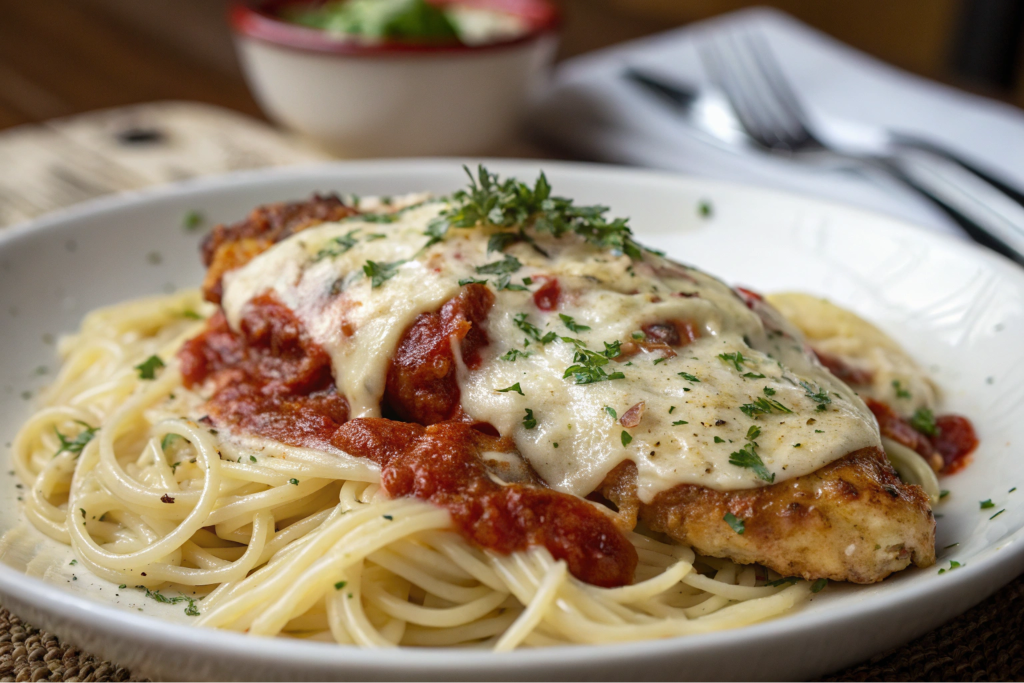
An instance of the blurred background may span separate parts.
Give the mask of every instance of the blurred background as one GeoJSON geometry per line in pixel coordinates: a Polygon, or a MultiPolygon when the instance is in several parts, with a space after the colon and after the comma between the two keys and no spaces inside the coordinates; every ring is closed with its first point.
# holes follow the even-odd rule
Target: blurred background
{"type": "MultiPolygon", "coordinates": [[[[257,117],[263,116],[248,91],[238,65],[225,18],[228,0],[0,0],[0,129],[101,108],[170,99],[183,99],[215,104],[257,117]]],[[[754,4],[774,6],[850,45],[908,71],[1024,107],[1024,86],[1021,82],[1021,36],[1024,23],[1024,2],[1013,0],[786,0],[752,4],[741,0],[558,0],[567,20],[559,53],[561,59],[754,4]]]]}

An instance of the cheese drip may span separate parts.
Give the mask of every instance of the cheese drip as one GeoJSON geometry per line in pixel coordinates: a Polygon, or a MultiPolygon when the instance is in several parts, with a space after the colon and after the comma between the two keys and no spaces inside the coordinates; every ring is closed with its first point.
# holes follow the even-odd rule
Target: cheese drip
{"type": "Polygon", "coordinates": [[[860,399],[816,361],[797,330],[766,305],[754,301],[752,311],[734,291],[711,276],[648,252],[636,262],[568,235],[560,239],[538,234],[536,248],[520,241],[499,253],[487,251],[494,228],[453,229],[443,241],[426,248],[425,229],[447,204],[435,201],[405,208],[386,223],[357,219],[319,226],[290,237],[225,277],[223,305],[229,322],[236,330],[248,300],[269,290],[294,311],[314,340],[330,353],[337,388],[350,402],[353,417],[379,416],[389,362],[400,339],[418,315],[435,310],[457,294],[466,279],[487,280],[497,299],[484,326],[492,343],[482,350],[482,364],[471,372],[459,363],[461,406],[470,417],[493,424],[502,434],[512,436],[521,454],[551,487],[580,496],[592,492],[615,466],[627,459],[637,463],[640,498],[647,503],[662,491],[684,483],[725,490],[750,488],[805,475],[855,450],[881,444],[874,419],[860,399]],[[634,340],[644,327],[682,320],[697,332],[696,340],[669,353],[656,349],[609,361],[602,369],[625,377],[582,384],[565,375],[579,347],[603,353],[609,344],[634,340]],[[547,278],[556,278],[562,293],[556,311],[539,310],[532,295],[547,278]],[[507,276],[477,269],[510,257],[520,264],[507,276]],[[753,448],[767,469],[739,466],[735,454],[753,448]],[[619,421],[628,410],[642,403],[640,424],[626,428],[619,421]],[[378,285],[363,268],[370,263],[378,285]],[[537,424],[523,419],[530,410],[537,424]]]}

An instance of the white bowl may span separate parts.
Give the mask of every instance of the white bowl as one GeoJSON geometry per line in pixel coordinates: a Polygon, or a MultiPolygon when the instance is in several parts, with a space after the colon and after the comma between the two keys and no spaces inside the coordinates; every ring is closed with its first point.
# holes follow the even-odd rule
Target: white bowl
{"type": "Polygon", "coordinates": [[[523,17],[530,31],[518,38],[477,46],[419,46],[388,43],[369,45],[334,37],[324,32],[284,22],[267,12],[275,2],[237,2],[230,15],[240,60],[252,91],[266,114],[281,125],[312,137],[331,151],[345,157],[450,155],[494,152],[516,132],[531,97],[549,70],[557,44],[558,12],[545,0],[477,1],[472,4],[499,8],[523,17]]]}
{"type": "MultiPolygon", "coordinates": [[[[858,586],[835,583],[787,616],[748,627],[697,636],[598,646],[572,646],[499,653],[468,649],[365,650],[325,643],[257,637],[193,627],[179,606],[163,605],[117,588],[71,565],[72,550],[39,534],[21,518],[15,477],[0,474],[0,588],[0,601],[23,618],[84,649],[126,665],[139,675],[168,679],[393,680],[617,680],[794,680],[818,677],[901,644],[956,616],[998,589],[1024,569],[1024,346],[1024,270],[991,252],[872,213],[786,193],[632,169],[547,162],[492,161],[490,170],[529,181],[543,167],[557,194],[575,198],[580,204],[607,203],[613,216],[628,216],[640,241],[733,282],[765,291],[800,290],[822,294],[879,324],[932,372],[947,394],[944,409],[971,417],[982,441],[970,467],[941,481],[951,493],[938,507],[938,566],[906,570],[877,585],[858,586]],[[1007,511],[995,518],[978,504],[987,498],[1007,511]],[[696,208],[704,201],[713,207],[712,217],[702,217],[696,208]],[[954,559],[964,567],[939,574],[954,559]]],[[[356,162],[245,173],[106,198],[0,232],[0,448],[30,414],[29,397],[51,380],[56,361],[52,338],[76,329],[83,315],[93,307],[200,283],[199,233],[181,230],[182,215],[197,210],[209,224],[239,219],[259,203],[304,197],[315,191],[395,195],[415,191],[447,193],[466,185],[462,165],[473,160],[356,162]]]]}

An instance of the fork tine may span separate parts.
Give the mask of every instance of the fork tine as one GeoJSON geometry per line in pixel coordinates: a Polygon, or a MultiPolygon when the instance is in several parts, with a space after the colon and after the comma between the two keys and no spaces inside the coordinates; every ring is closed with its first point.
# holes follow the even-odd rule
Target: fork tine
{"type": "Polygon", "coordinates": [[[753,101],[747,88],[742,85],[735,66],[718,38],[710,38],[698,44],[698,52],[704,67],[711,81],[728,99],[744,129],[759,145],[772,147],[772,142],[765,134],[766,130],[760,114],[757,102],[753,101]]]}
{"type": "Polygon", "coordinates": [[[742,38],[748,52],[753,58],[753,62],[762,77],[762,81],[770,92],[773,100],[781,113],[780,124],[785,127],[790,135],[794,137],[794,144],[805,145],[809,142],[816,142],[808,124],[809,119],[799,99],[782,70],[775,55],[763,34],[759,32],[748,32],[742,38]]]}

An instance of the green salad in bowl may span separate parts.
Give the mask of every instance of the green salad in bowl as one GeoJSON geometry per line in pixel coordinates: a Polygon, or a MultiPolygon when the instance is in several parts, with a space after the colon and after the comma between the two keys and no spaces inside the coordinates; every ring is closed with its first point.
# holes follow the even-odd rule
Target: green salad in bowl
{"type": "Polygon", "coordinates": [[[282,9],[280,17],[294,24],[322,30],[330,34],[371,42],[379,41],[432,44],[457,44],[474,45],[513,39],[528,32],[529,26],[517,15],[460,3],[432,3],[425,0],[333,0],[319,5],[295,5],[282,9]]]}

